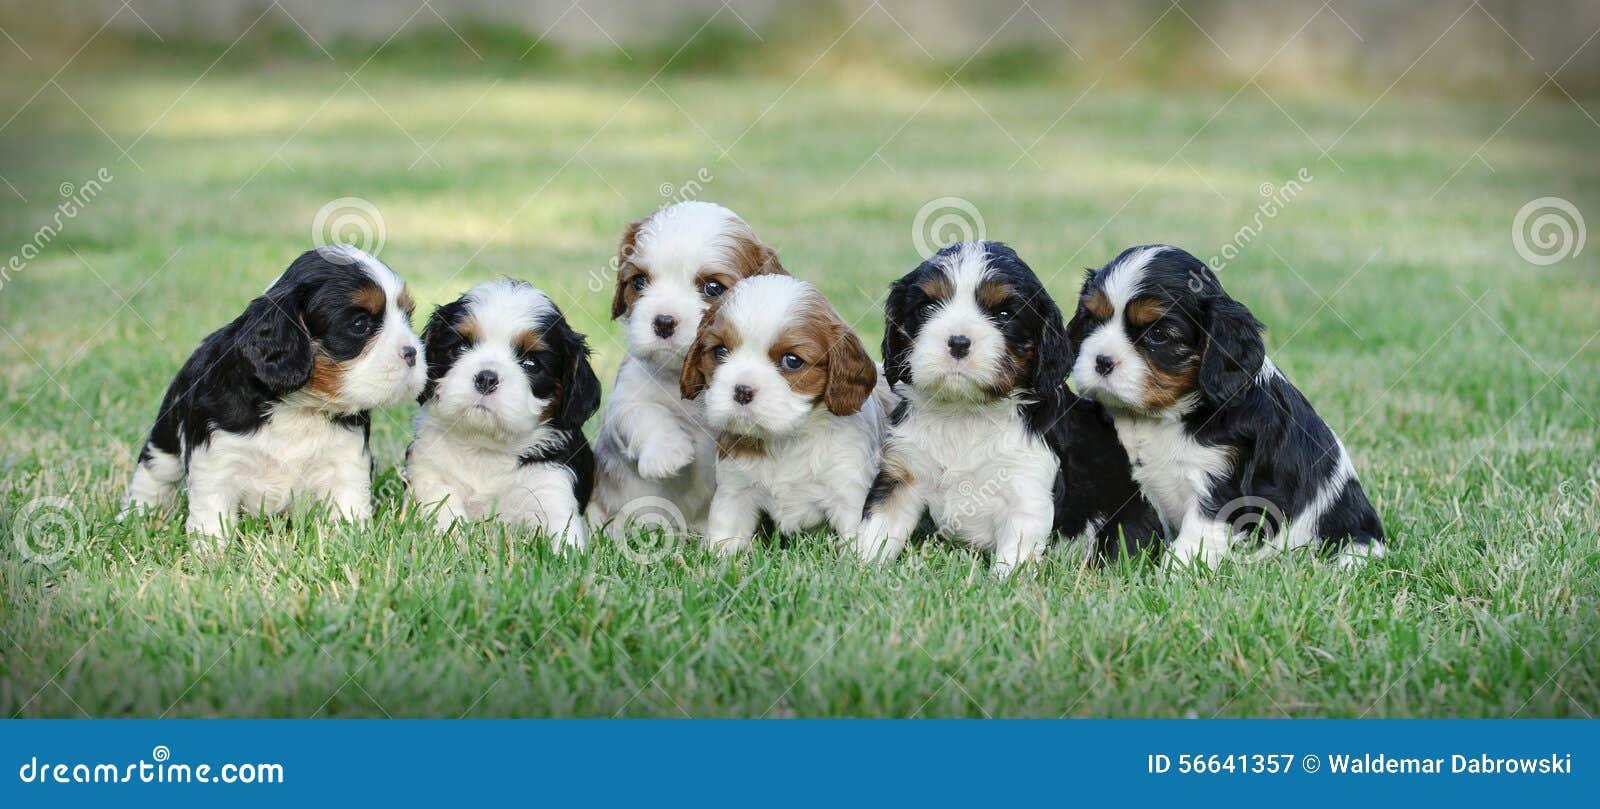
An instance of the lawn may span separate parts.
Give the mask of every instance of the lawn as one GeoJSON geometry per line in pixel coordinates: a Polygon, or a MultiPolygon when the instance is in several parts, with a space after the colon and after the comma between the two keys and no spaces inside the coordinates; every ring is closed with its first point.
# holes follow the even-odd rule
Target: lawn
{"type": "MultiPolygon", "coordinates": [[[[1117,82],[1005,83],[823,71],[743,78],[670,70],[652,81],[623,69],[479,70],[351,55],[274,61],[217,57],[219,50],[143,60],[84,59],[0,131],[0,262],[12,257],[103,169],[110,179],[0,291],[0,716],[1050,716],[1586,716],[1600,709],[1600,483],[1600,274],[1596,247],[1545,267],[1519,258],[1511,223],[1529,200],[1555,195],[1600,218],[1595,123],[1567,97],[1438,99],[1406,87],[1317,90],[1155,89],[1117,82]],[[250,520],[219,562],[191,557],[178,519],[114,522],[119,497],[169,378],[204,335],[237,314],[312,238],[314,216],[333,199],[361,197],[382,213],[382,252],[426,309],[500,274],[544,287],[594,344],[597,370],[609,383],[624,349],[608,314],[612,254],[624,223],[687,194],[738,210],[796,274],[818,284],[876,347],[884,291],[920,259],[914,229],[918,210],[943,196],[964,199],[981,217],[983,235],[1011,243],[1066,301],[1083,272],[1128,245],[1165,240],[1210,258],[1260,219],[1220,277],[1268,326],[1269,353],[1342,436],[1394,541],[1389,558],[1352,574],[1299,558],[1163,579],[1147,567],[1082,568],[1056,557],[1016,581],[993,581],[981,557],[928,542],[887,567],[864,569],[824,535],[794,537],[724,562],[693,546],[604,543],[568,559],[493,528],[450,539],[397,515],[397,465],[409,437],[410,405],[374,414],[379,517],[356,530],[314,518],[250,520]],[[1302,186],[1274,217],[1258,211],[1293,179],[1302,186]]],[[[21,108],[54,67],[16,63],[0,91],[0,116],[21,108]]]]}

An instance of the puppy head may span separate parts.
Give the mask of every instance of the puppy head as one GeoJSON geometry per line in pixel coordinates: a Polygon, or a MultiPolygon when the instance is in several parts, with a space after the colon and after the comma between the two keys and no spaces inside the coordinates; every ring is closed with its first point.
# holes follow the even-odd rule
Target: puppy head
{"type": "Polygon", "coordinates": [[[546,423],[577,430],[599,408],[600,384],[588,361],[588,350],[583,336],[571,329],[558,309],[543,292],[523,282],[505,279],[476,285],[458,300],[435,309],[424,332],[428,382],[418,401],[449,430],[480,435],[499,445],[525,437],[546,423]]]}
{"type": "Polygon", "coordinates": [[[1068,335],[1073,358],[1072,379],[1080,393],[1120,410],[1153,416],[1203,400],[1217,406],[1227,403],[1253,382],[1264,365],[1263,325],[1242,305],[1227,295],[1209,267],[1187,252],[1164,244],[1126,249],[1103,268],[1089,271],[1068,335]]]}
{"type": "Polygon", "coordinates": [[[355,413],[413,398],[425,383],[420,342],[411,327],[412,301],[403,281],[381,261],[362,251],[348,246],[325,246],[303,253],[246,309],[234,346],[251,376],[276,397],[302,390],[324,408],[337,413],[355,413]]]}
{"type": "Polygon", "coordinates": [[[886,304],[886,329],[883,347],[886,373],[891,383],[905,382],[932,399],[954,402],[985,402],[1023,392],[1031,399],[1058,404],[1068,365],[1060,312],[1031,269],[1009,247],[997,242],[967,242],[947,246],[894,284],[886,304]]]}
{"type": "Polygon", "coordinates": [[[626,228],[619,250],[617,280],[611,315],[622,323],[630,355],[665,368],[676,368],[683,361],[708,305],[745,278],[763,274],[786,274],[774,251],[760,242],[745,222],[723,206],[697,201],[689,201],[668,206],[626,228]]]}
{"type": "Polygon", "coordinates": [[[753,437],[779,437],[796,431],[812,413],[824,408],[835,416],[857,413],[877,383],[877,368],[860,340],[814,286],[790,277],[774,275],[747,279],[724,296],[705,318],[684,365],[680,380],[681,395],[691,400],[704,393],[709,421],[721,431],[753,437]]]}

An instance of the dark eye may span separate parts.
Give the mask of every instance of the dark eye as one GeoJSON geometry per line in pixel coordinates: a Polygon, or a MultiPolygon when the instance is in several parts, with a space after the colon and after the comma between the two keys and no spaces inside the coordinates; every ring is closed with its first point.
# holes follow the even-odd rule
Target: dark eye
{"type": "Polygon", "coordinates": [[[1151,345],[1161,345],[1167,343],[1172,337],[1164,327],[1154,327],[1146,331],[1144,336],[1147,343],[1151,345]]]}
{"type": "Polygon", "coordinates": [[[360,336],[364,336],[372,331],[372,324],[371,319],[368,315],[362,314],[353,319],[349,326],[350,333],[360,336]]]}
{"type": "Polygon", "coordinates": [[[723,294],[726,290],[726,286],[720,282],[715,280],[706,280],[702,287],[702,292],[705,297],[710,298],[715,298],[723,294]]]}
{"type": "Polygon", "coordinates": [[[785,353],[780,359],[780,366],[783,370],[790,371],[796,371],[803,367],[805,363],[803,359],[796,355],[791,353],[785,353]]]}
{"type": "Polygon", "coordinates": [[[519,363],[525,370],[532,371],[543,372],[544,370],[543,366],[534,358],[525,358],[519,363]]]}
{"type": "Polygon", "coordinates": [[[630,282],[631,287],[636,291],[642,291],[648,286],[649,282],[648,276],[640,274],[642,275],[635,276],[630,282]]]}
{"type": "Polygon", "coordinates": [[[923,317],[930,316],[938,307],[939,303],[930,301],[922,305],[919,310],[923,317]]]}
{"type": "Polygon", "coordinates": [[[1010,308],[1003,307],[994,311],[994,316],[1000,320],[1008,320],[1013,317],[1014,313],[1010,308]]]}
{"type": "Polygon", "coordinates": [[[728,347],[718,345],[712,352],[713,356],[718,362],[725,361],[730,353],[728,347]]]}

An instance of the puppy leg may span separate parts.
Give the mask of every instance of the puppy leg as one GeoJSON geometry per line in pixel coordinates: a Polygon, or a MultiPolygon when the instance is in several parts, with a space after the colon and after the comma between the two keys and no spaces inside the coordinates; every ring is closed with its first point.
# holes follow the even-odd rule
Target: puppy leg
{"type": "Polygon", "coordinates": [[[548,467],[537,465],[521,471],[514,491],[499,500],[498,509],[501,519],[527,526],[546,534],[555,550],[583,549],[587,542],[587,528],[572,489],[572,475],[565,467],[548,467]]]}
{"type": "Polygon", "coordinates": [[[650,435],[637,437],[638,472],[642,477],[656,480],[673,477],[681,472],[695,459],[695,439],[684,430],[662,419],[662,428],[650,435]]]}
{"type": "Polygon", "coordinates": [[[879,473],[869,494],[863,516],[855,536],[856,549],[861,559],[867,562],[885,561],[896,557],[903,549],[915,528],[924,508],[924,500],[916,490],[903,476],[893,473],[895,468],[886,463],[879,473]]]}
{"type": "Polygon", "coordinates": [[[177,485],[183,481],[184,475],[183,465],[178,457],[147,444],[140,456],[127,491],[123,508],[116,518],[120,521],[136,510],[161,510],[170,505],[175,498],[177,485]]]}
{"type": "Polygon", "coordinates": [[[454,492],[445,480],[428,468],[414,465],[407,470],[406,478],[408,494],[421,514],[432,513],[437,533],[447,533],[457,519],[464,521],[470,518],[460,507],[463,503],[463,497],[454,492]]]}
{"type": "Polygon", "coordinates": [[[1174,568],[1185,568],[1193,566],[1196,562],[1208,568],[1214,568],[1227,554],[1230,541],[1230,531],[1228,525],[1192,512],[1183,521],[1180,531],[1168,548],[1162,560],[1163,569],[1169,571],[1174,568]]]}
{"type": "Polygon", "coordinates": [[[226,546],[226,534],[239,507],[239,492],[229,475],[195,469],[189,479],[189,504],[185,530],[192,535],[191,546],[200,555],[218,555],[226,546]]]}
{"type": "Polygon", "coordinates": [[[1042,554],[1050,539],[1052,515],[1030,514],[1017,510],[999,519],[999,532],[996,538],[992,572],[999,579],[1009,578],[1020,566],[1037,560],[1042,554]]]}
{"type": "Polygon", "coordinates": [[[753,543],[754,535],[759,523],[760,509],[751,489],[725,486],[719,486],[712,498],[706,540],[709,547],[720,554],[727,555],[742,551],[753,543]]]}
{"type": "Polygon", "coordinates": [[[359,524],[369,521],[373,512],[373,500],[370,471],[371,467],[370,457],[363,453],[358,458],[336,465],[330,472],[325,497],[338,517],[349,522],[359,524]]]}

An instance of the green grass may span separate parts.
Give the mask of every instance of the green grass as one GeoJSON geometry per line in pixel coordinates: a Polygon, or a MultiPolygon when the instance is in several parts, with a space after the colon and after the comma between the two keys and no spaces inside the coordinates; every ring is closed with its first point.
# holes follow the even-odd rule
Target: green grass
{"type": "MultiPolygon", "coordinates": [[[[1510,239],[1513,214],[1531,198],[1560,195],[1600,222],[1594,125],[1566,98],[1536,99],[1496,132],[1522,99],[1436,101],[1398,88],[1364,115],[1377,89],[1299,96],[1046,82],[1012,86],[819,72],[745,78],[671,72],[652,85],[620,69],[490,72],[379,59],[341,87],[364,53],[241,66],[228,59],[190,88],[216,52],[73,68],[43,93],[0,134],[0,261],[15,253],[52,216],[62,182],[80,185],[104,165],[115,180],[0,292],[0,714],[7,716],[1582,716],[1600,709],[1599,549],[1600,379],[1598,249],[1543,269],[1519,260],[1510,239]],[[1221,275],[1269,326],[1269,352],[1343,437],[1395,543],[1390,558],[1352,575],[1296,558],[1163,581],[1147,568],[1082,569],[1055,558],[1015,581],[992,581],[984,559],[929,542],[885,568],[863,569],[824,536],[796,538],[723,562],[694,547],[631,554],[607,543],[569,559],[493,529],[450,540],[397,516],[394,472],[408,437],[410,406],[375,414],[380,516],[356,532],[314,518],[251,520],[219,563],[193,559],[176,520],[114,523],[115,506],[168,379],[202,336],[230,318],[311,240],[311,217],[327,200],[354,195],[374,202],[387,224],[383,258],[404,275],[425,308],[502,273],[544,286],[595,344],[597,369],[609,382],[623,351],[607,313],[610,257],[621,228],[706,171],[704,196],[739,210],[797,274],[817,283],[875,346],[885,286],[918,262],[911,220],[930,199],[961,196],[981,211],[987,236],[1011,242],[1065,300],[1082,272],[1129,244],[1168,241],[1211,257],[1255,214],[1261,184],[1283,185],[1303,166],[1315,179],[1221,275]],[[65,550],[49,566],[27,558],[13,537],[65,550]]],[[[0,94],[3,115],[20,107],[54,68],[18,63],[0,94]]]]}

